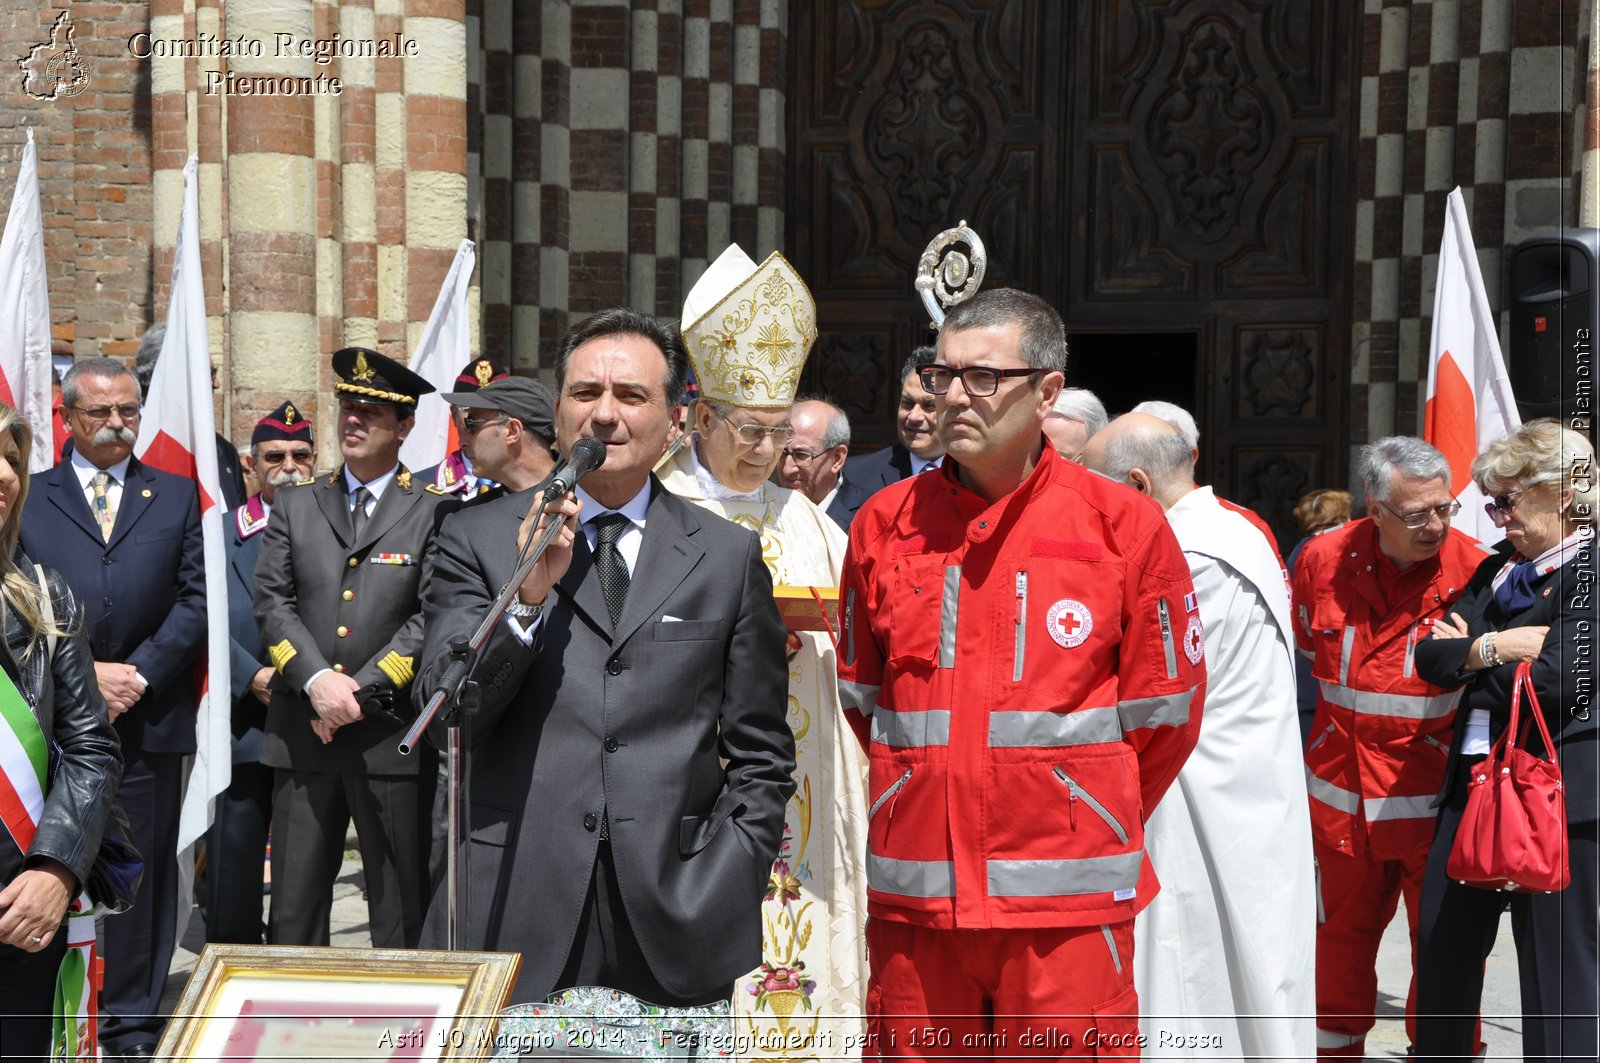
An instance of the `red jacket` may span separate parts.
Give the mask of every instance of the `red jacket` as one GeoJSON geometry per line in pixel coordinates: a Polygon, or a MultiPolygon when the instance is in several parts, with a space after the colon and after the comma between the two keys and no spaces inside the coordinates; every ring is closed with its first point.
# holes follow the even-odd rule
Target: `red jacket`
{"type": "Polygon", "coordinates": [[[1198,738],[1204,689],[1203,640],[1187,564],[1159,507],[1137,493],[1061,459],[1046,445],[1034,474],[1014,492],[992,506],[958,483],[956,462],[885,488],[869,499],[855,517],[843,577],[845,632],[840,664],[842,701],[869,723],[870,795],[867,880],[870,915],[938,928],[1065,927],[1130,920],[1156,893],[1157,881],[1143,850],[1143,820],[1173,780],[1198,738]]]}
{"type": "Polygon", "coordinates": [[[1376,526],[1366,517],[1309,540],[1296,567],[1293,596],[1299,651],[1311,660],[1319,701],[1306,754],[1313,832],[1319,843],[1346,853],[1378,859],[1408,858],[1430,846],[1436,813],[1430,805],[1442,782],[1459,691],[1433,686],[1415,673],[1415,643],[1430,636],[1434,621],[1446,616],[1485,555],[1472,539],[1452,529],[1438,556],[1402,571],[1379,552],[1376,526]]]}

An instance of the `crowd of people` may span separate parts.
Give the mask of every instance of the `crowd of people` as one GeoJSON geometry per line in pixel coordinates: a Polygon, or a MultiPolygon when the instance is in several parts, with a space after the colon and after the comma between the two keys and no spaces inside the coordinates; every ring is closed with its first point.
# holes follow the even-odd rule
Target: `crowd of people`
{"type": "MultiPolygon", "coordinates": [[[[234,782],[218,799],[199,887],[209,941],[324,946],[347,829],[358,835],[373,946],[514,950],[524,957],[514,1002],[598,984],[667,1008],[724,1008],[759,1058],[1361,1057],[1376,1016],[1378,940],[1403,901],[1416,968],[1405,1020],[1415,1058],[1470,1060],[1477,1052],[1484,963],[1508,905],[1517,939],[1526,1059],[1596,1058],[1600,747],[1594,717],[1594,451],[1588,438],[1551,420],[1533,421],[1487,448],[1470,470],[1505,541],[1481,544],[1458,531],[1450,464],[1422,439],[1389,436],[1360,450],[1361,518],[1346,491],[1314,491],[1297,511],[1307,535],[1284,560],[1262,519],[1196,481],[1200,431],[1186,410],[1155,401],[1113,418],[1091,392],[1066,387],[1068,340],[1058,312],[1029,293],[990,289],[951,308],[933,345],[911,351],[900,369],[894,445],[853,455],[848,416],[826,397],[795,394],[817,327],[806,285],[779,254],[758,264],[733,246],[690,291],[679,327],[618,307],[575,323],[553,357],[555,390],[475,358],[446,395],[460,447],[434,468],[410,471],[398,459],[428,382],[376,350],[335,352],[336,460],[321,461],[305,412],[286,402],[254,426],[240,469],[255,483],[228,517],[234,782]],[[1527,661],[1566,781],[1571,886],[1554,894],[1504,893],[1461,884],[1444,873],[1471,774],[1506,729],[1514,671],[1527,661]],[[475,696],[405,755],[399,739],[534,540],[549,539],[474,661],[475,696]],[[458,898],[445,874],[446,736],[457,725],[466,757],[458,898]],[[605,460],[570,491],[544,490],[583,439],[602,443],[605,460]],[[270,836],[270,907],[261,893],[270,836]]],[[[75,918],[104,912],[103,1053],[136,1061],[154,1053],[179,901],[175,846],[184,757],[194,751],[193,663],[206,629],[197,490],[134,459],[141,381],[117,360],[86,359],[61,381],[64,456],[30,488],[28,425],[0,407],[0,594],[6,610],[0,709],[15,736],[2,763],[17,806],[0,867],[0,978],[22,1018],[0,1019],[3,1053],[47,1056],[75,918]]]]}

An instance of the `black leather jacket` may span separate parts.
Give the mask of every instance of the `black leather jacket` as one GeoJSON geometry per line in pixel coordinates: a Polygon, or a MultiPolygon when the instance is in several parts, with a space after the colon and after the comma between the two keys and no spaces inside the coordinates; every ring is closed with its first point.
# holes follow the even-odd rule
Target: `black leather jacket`
{"type": "MultiPolygon", "coordinates": [[[[100,847],[123,770],[120,742],[109,721],[107,707],[97,685],[89,644],[81,633],[58,639],[53,660],[47,668],[48,647],[42,640],[25,662],[21,661],[28,635],[17,612],[4,607],[4,650],[0,654],[0,664],[31,707],[50,745],[50,783],[36,836],[25,858],[5,832],[0,830],[0,883],[8,883],[24,869],[49,857],[72,869],[81,887],[87,881],[100,847]]],[[[58,625],[70,631],[82,631],[82,609],[63,577],[47,567],[44,571],[58,625]]],[[[15,559],[24,577],[33,578],[34,567],[19,551],[15,559]]]]}

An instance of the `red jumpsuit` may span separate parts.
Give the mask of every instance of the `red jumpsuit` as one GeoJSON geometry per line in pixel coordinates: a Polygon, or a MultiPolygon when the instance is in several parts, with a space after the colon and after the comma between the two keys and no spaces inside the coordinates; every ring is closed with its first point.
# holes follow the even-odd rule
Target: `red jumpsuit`
{"type": "MultiPolygon", "coordinates": [[[[1432,686],[1415,674],[1414,648],[1448,612],[1484,556],[1473,539],[1452,530],[1436,558],[1400,570],[1379,550],[1376,526],[1367,517],[1309,540],[1296,567],[1293,598],[1299,652],[1311,659],[1319,700],[1306,753],[1314,851],[1318,861],[1317,1036],[1319,1056],[1362,1056],[1377,997],[1376,958],[1383,933],[1403,895],[1415,954],[1422,877],[1437,815],[1431,803],[1441,788],[1459,691],[1432,686]]],[[[1405,1008],[1407,1034],[1414,1038],[1414,977],[1405,1008]]]]}
{"type": "Polygon", "coordinates": [[[868,1005],[877,1051],[892,1057],[991,1054],[1061,1055],[1138,1051],[1137,1002],[1132,983],[1132,920],[1159,888],[1143,846],[1143,821],[1177,774],[1198,737],[1204,688],[1203,639],[1187,564],[1159,508],[1143,496],[1059,458],[1046,446],[1031,478],[993,506],[959,483],[956,463],[880,490],[856,514],[842,582],[845,622],[840,664],[842,700],[869,732],[868,937],[871,962],[868,1005]]]}

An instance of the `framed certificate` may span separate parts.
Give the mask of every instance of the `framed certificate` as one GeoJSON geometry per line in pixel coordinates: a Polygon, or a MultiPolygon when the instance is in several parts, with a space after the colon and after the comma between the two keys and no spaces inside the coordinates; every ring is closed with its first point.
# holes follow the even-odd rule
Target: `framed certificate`
{"type": "Polygon", "coordinates": [[[495,1054],[498,1015],[514,983],[521,961],[519,954],[207,944],[156,1051],[157,1058],[242,1061],[374,1060],[459,1061],[488,1059],[495,1054]]]}

